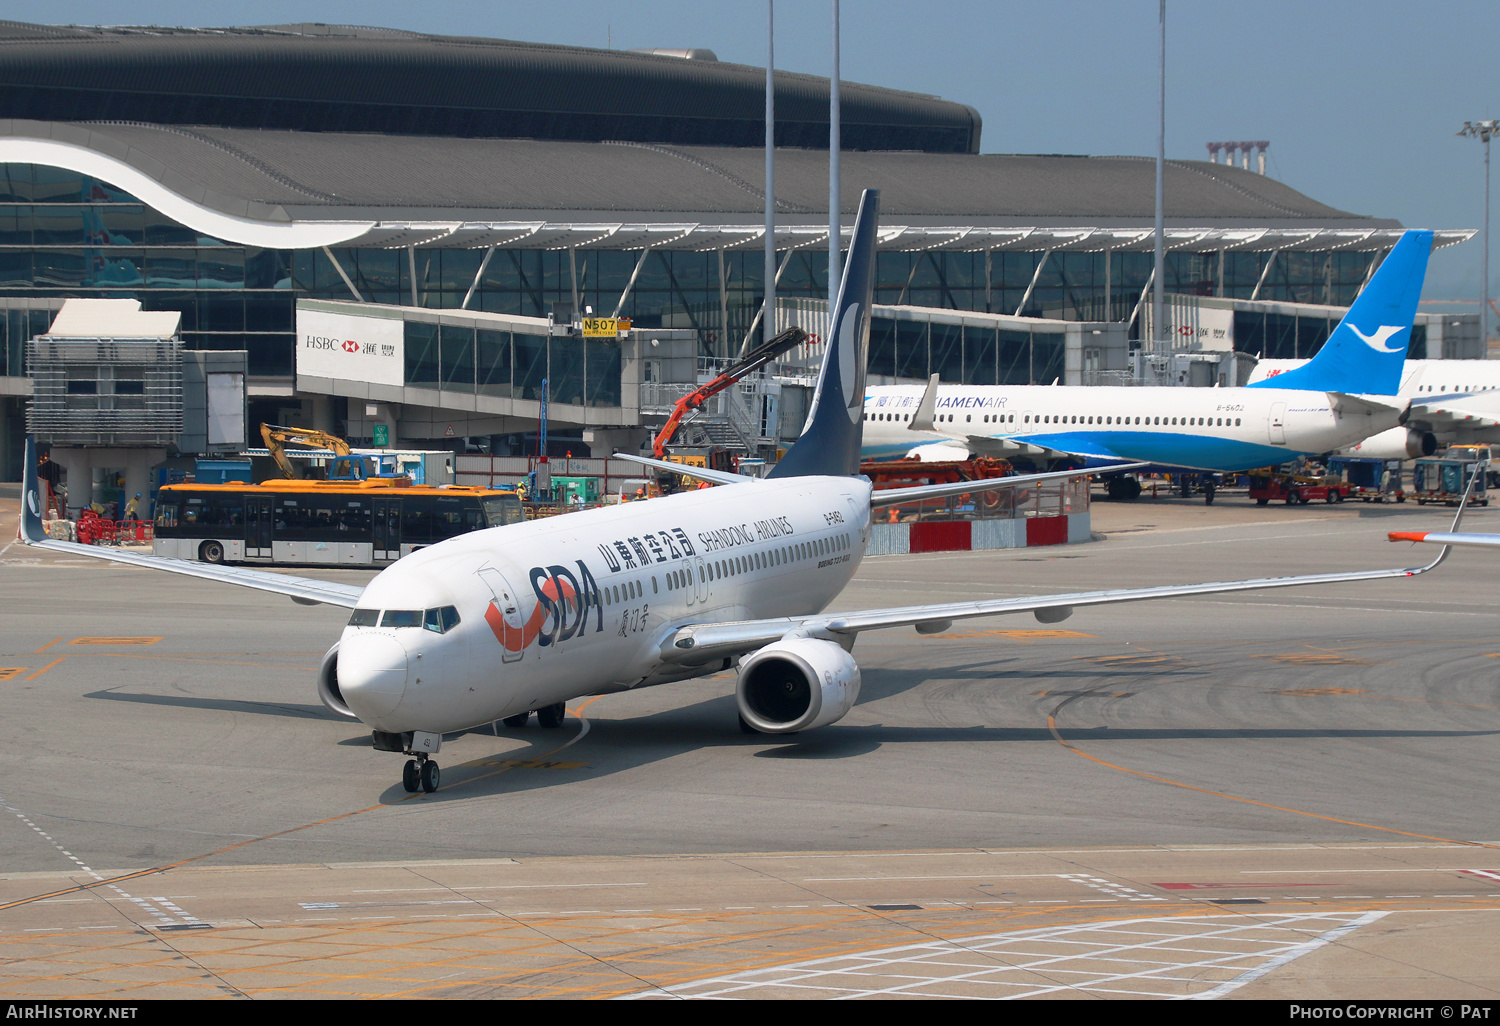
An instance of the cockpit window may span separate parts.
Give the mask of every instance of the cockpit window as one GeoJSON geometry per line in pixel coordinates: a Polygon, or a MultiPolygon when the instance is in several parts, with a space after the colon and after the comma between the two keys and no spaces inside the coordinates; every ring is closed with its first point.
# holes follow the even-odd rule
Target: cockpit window
{"type": "Polygon", "coordinates": [[[442,634],[456,626],[460,619],[455,606],[424,610],[422,627],[427,630],[442,634]]]}
{"type": "Polygon", "coordinates": [[[421,625],[423,612],[419,610],[386,610],[382,617],[380,626],[389,628],[406,627],[416,627],[421,625]]]}
{"type": "Polygon", "coordinates": [[[369,627],[377,626],[380,611],[373,609],[363,609],[355,608],[348,622],[348,626],[369,627]]]}

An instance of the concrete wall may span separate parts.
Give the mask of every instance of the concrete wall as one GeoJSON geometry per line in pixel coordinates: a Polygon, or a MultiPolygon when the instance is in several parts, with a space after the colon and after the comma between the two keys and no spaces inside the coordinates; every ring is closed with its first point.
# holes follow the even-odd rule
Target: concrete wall
{"type": "Polygon", "coordinates": [[[879,555],[945,551],[977,551],[1078,543],[1092,540],[1090,513],[1078,513],[1060,516],[966,521],[923,521],[892,524],[878,522],[872,525],[872,536],[867,555],[879,555]]]}

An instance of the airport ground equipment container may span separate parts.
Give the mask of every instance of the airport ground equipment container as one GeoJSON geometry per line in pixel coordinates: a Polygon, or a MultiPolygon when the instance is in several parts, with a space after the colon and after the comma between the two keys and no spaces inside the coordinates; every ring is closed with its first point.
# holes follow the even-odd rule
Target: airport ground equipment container
{"type": "Polygon", "coordinates": [[[1328,473],[1343,480],[1349,487],[1349,494],[1365,502],[1405,502],[1406,493],[1402,485],[1402,466],[1400,460],[1363,457],[1345,457],[1340,456],[1329,459],[1328,473]]]}
{"type": "MultiPolygon", "coordinates": [[[[1438,503],[1456,506],[1462,499],[1476,470],[1486,465],[1486,461],[1474,458],[1441,456],[1416,459],[1413,469],[1411,493],[1419,504],[1438,503]]],[[[1481,473],[1480,480],[1476,482],[1470,503],[1480,505],[1488,505],[1485,475],[1481,473]]]]}

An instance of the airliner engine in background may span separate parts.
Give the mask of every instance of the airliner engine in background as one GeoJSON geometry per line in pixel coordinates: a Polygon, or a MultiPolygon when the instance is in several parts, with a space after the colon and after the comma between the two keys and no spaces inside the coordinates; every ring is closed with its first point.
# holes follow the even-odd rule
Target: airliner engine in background
{"type": "MultiPolygon", "coordinates": [[[[1401,426],[1392,428],[1340,450],[1342,454],[1388,459],[1409,459],[1431,455],[1441,446],[1464,443],[1500,443],[1500,361],[1478,360],[1406,360],[1398,396],[1410,404],[1401,426]]],[[[1261,360],[1253,369],[1250,382],[1276,381],[1282,375],[1308,363],[1303,360],[1261,360]]]]}
{"type": "Polygon", "coordinates": [[[1268,381],[1231,388],[939,385],[929,409],[923,410],[926,389],[919,385],[871,387],[865,391],[865,455],[871,459],[904,455],[918,445],[944,442],[990,456],[1043,458],[1072,455],[1097,460],[1127,460],[1206,471],[1243,471],[1340,448],[1400,426],[1408,405],[1397,397],[1405,354],[1432,244],[1432,232],[1411,230],[1402,237],[1313,360],[1268,381]]]}
{"type": "MultiPolygon", "coordinates": [[[[28,441],[21,531],[31,545],[216,580],[352,610],[348,625],[323,660],[316,687],[327,708],[372,727],[375,749],[411,755],[402,777],[407,791],[435,791],[441,781],[435,759],[445,734],[501,720],[520,726],[534,710],[544,726],[561,724],[568,700],[713,674],[738,663],[736,694],[742,730],[788,734],[836,722],[850,710],[860,693],[861,673],[851,649],[862,631],[901,627],[934,634],[965,618],[1031,611],[1043,623],[1060,622],[1082,606],[1290,586],[1415,576],[1437,565],[1304,576],[822,613],[854,575],[870,541],[874,508],[977,489],[973,481],[879,492],[858,472],[876,233],[877,194],[863,195],[832,323],[831,338],[802,436],[764,481],[630,456],[637,462],[714,482],[718,487],[465,534],[419,551],[386,568],[363,588],[254,570],[138,555],[45,539],[40,520],[33,445],[28,441]]],[[[1066,476],[1058,472],[997,482],[1002,485],[1066,476]]]]}

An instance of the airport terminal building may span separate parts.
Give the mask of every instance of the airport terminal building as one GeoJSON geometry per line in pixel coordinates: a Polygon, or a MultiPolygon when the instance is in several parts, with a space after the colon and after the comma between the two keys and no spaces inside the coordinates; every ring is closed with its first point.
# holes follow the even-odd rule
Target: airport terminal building
{"type": "MultiPolygon", "coordinates": [[[[182,349],[244,351],[249,420],[306,424],[368,441],[380,422],[405,443],[452,447],[468,436],[503,445],[535,431],[545,379],[550,424],[571,449],[638,443],[668,396],[755,337],[764,293],[763,69],[720,62],[707,50],[620,52],[315,24],[216,30],[58,27],[0,22],[0,444],[14,451],[32,386],[25,354],[68,298],[136,299],[144,310],[179,312],[182,349]],[[634,328],[613,337],[585,337],[573,326],[586,311],[631,319],[634,328]],[[340,365],[321,341],[337,337],[360,350],[340,365]]],[[[1154,161],[1136,157],[980,154],[981,119],[972,108],[935,97],[842,83],[842,191],[846,232],[863,187],[883,192],[872,372],[885,377],[1016,383],[1087,380],[1088,369],[1114,367],[1143,334],[1153,256],[1154,161]]],[[[1229,319],[1233,348],[1269,356],[1308,355],[1318,344],[1319,307],[1347,305],[1401,233],[1396,221],[1336,210],[1251,170],[1210,162],[1169,161],[1166,176],[1167,291],[1229,319]]],[[[777,73],[777,324],[786,324],[828,296],[827,79],[777,73]]],[[[1444,340],[1430,328],[1418,335],[1429,356],[1460,356],[1461,331],[1444,340]]],[[[790,385],[818,356],[816,344],[785,361],[790,385]]],[[[1461,241],[1473,232],[1439,231],[1439,246],[1461,241]]],[[[797,411],[794,395],[766,410],[797,411]]],[[[762,417],[760,440],[781,437],[762,417]]]]}

